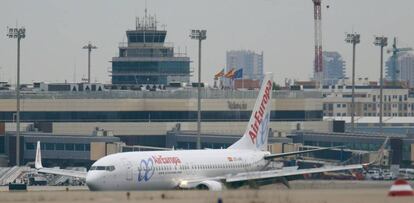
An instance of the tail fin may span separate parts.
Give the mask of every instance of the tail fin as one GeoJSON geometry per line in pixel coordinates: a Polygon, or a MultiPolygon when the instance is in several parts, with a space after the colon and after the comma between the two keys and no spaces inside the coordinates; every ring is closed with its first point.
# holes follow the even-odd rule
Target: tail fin
{"type": "Polygon", "coordinates": [[[242,138],[228,148],[231,149],[243,149],[258,150],[267,151],[267,143],[268,139],[270,118],[271,104],[272,95],[273,77],[272,73],[267,73],[264,78],[255,104],[246,130],[242,138]]]}
{"type": "Polygon", "coordinates": [[[41,152],[40,141],[37,141],[36,153],[35,162],[35,167],[36,169],[40,169],[43,168],[42,163],[41,156],[41,152]]]}

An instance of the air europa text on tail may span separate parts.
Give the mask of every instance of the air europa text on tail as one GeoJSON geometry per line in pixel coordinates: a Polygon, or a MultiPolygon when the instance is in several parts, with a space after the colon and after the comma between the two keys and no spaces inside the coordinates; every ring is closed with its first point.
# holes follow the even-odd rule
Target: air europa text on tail
{"type": "Polygon", "coordinates": [[[255,143],[257,136],[258,130],[259,132],[259,127],[263,119],[264,115],[266,109],[265,108],[270,99],[270,96],[272,88],[272,84],[271,80],[268,80],[266,84],[266,86],[264,94],[261,101],[259,110],[255,112],[254,113],[255,122],[251,126],[250,130],[249,131],[249,135],[251,139],[253,144],[255,143]]]}

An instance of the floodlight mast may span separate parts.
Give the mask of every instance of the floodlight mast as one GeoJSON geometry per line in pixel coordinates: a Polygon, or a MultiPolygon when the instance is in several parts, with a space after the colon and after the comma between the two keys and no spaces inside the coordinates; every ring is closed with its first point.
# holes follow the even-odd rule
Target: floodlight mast
{"type": "Polygon", "coordinates": [[[380,46],[380,80],[380,102],[379,109],[380,107],[379,124],[380,132],[382,135],[383,131],[383,82],[384,84],[383,75],[383,49],[388,45],[387,38],[388,37],[381,36],[379,37],[375,37],[374,44],[374,45],[379,46],[380,46]]]}
{"type": "Polygon", "coordinates": [[[346,34],[346,39],[344,40],[348,43],[351,43],[353,46],[352,73],[352,88],[351,107],[351,131],[354,132],[355,124],[354,126],[355,108],[355,57],[356,45],[360,43],[360,34],[354,33],[352,34],[346,34]]]}
{"type": "Polygon", "coordinates": [[[202,40],[205,40],[206,38],[206,30],[191,30],[191,34],[190,35],[191,39],[193,39],[198,40],[199,44],[198,57],[198,85],[197,90],[198,88],[197,111],[197,149],[201,149],[201,50],[202,40]]]}
{"type": "Polygon", "coordinates": [[[91,42],[88,43],[88,44],[83,47],[83,49],[87,49],[88,51],[88,82],[90,85],[91,81],[91,53],[92,49],[97,49],[97,47],[91,44],[91,42]]]}
{"type": "Polygon", "coordinates": [[[16,95],[16,166],[20,166],[20,40],[25,38],[26,32],[25,34],[26,29],[23,27],[19,28],[8,28],[8,32],[7,36],[12,39],[14,38],[17,39],[17,72],[16,89],[15,87],[16,95]]]}

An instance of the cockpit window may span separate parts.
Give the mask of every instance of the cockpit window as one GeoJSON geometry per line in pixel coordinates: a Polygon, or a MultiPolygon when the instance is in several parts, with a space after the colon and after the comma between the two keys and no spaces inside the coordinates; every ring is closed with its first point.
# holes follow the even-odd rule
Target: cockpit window
{"type": "Polygon", "coordinates": [[[115,167],[113,166],[92,166],[90,169],[90,171],[96,170],[105,171],[114,171],[115,169],[115,167]]]}

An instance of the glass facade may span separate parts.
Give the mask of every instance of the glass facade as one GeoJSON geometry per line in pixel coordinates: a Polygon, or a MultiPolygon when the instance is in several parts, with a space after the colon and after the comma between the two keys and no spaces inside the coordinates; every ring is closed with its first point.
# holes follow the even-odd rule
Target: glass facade
{"type": "Polygon", "coordinates": [[[165,47],[167,48],[151,48],[131,49],[121,49],[120,52],[120,57],[126,57],[124,56],[135,57],[173,57],[174,53],[174,52],[173,48],[169,47],[165,47]]]}
{"type": "MultiPolygon", "coordinates": [[[[78,111],[40,112],[21,112],[21,121],[24,122],[195,122],[197,119],[197,111],[92,111],[94,112],[78,111]]],[[[303,121],[322,120],[322,111],[316,110],[317,111],[291,110],[286,110],[282,111],[271,111],[270,121],[303,121]]],[[[223,122],[246,121],[250,118],[251,111],[203,111],[201,116],[202,122],[223,122]]],[[[0,112],[0,122],[13,122],[13,112],[0,112]]]]}
{"type": "Polygon", "coordinates": [[[128,42],[133,43],[162,43],[165,41],[166,35],[166,31],[152,30],[145,30],[143,31],[127,31],[128,42]]]}
{"type": "MultiPolygon", "coordinates": [[[[40,145],[42,152],[43,150],[48,151],[55,151],[53,150],[62,151],[90,151],[90,144],[66,143],[65,144],[61,143],[41,143],[41,145],[40,145]]],[[[25,149],[28,150],[35,150],[36,145],[37,144],[32,142],[29,142],[25,143],[25,149]]]]}
{"type": "Polygon", "coordinates": [[[168,82],[167,77],[172,75],[183,76],[189,76],[190,72],[189,67],[189,61],[134,61],[130,62],[113,62],[112,81],[113,84],[132,84],[136,85],[143,84],[167,84],[168,82]]]}

